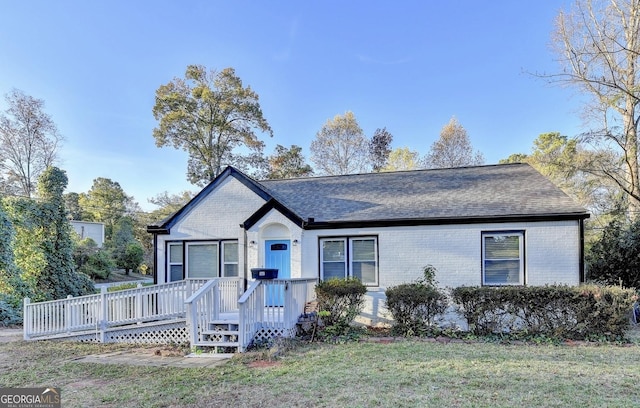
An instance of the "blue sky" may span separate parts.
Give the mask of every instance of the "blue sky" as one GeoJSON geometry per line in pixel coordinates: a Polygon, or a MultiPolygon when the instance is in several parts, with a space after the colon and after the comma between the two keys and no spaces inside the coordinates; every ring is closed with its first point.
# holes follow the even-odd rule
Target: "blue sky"
{"type": "MultiPolygon", "coordinates": [[[[105,177],[117,182],[146,210],[155,208],[146,200],[164,191],[200,190],[186,181],[186,154],[169,148],[157,149],[151,131],[157,125],[152,113],[156,88],[183,74],[189,63],[219,69],[233,66],[241,79],[258,93],[265,118],[274,130],[274,138],[264,137],[269,155],[276,145],[301,145],[308,160],[310,143],[327,119],[352,110],[367,136],[383,126],[394,135],[393,147],[407,147],[425,154],[453,115],[467,130],[474,147],[483,153],[488,165],[517,152],[529,153],[534,139],[543,132],[557,131],[572,137],[581,132],[580,97],[573,90],[550,86],[526,72],[555,72],[559,69],[549,45],[555,16],[571,2],[550,0],[440,1],[34,1],[0,0],[0,95],[16,88],[45,101],[45,107],[66,139],[60,151],[61,166],[69,176],[68,192],[88,192],[95,177],[105,177]]],[[[1,99],[0,110],[7,108],[1,99]]]]}

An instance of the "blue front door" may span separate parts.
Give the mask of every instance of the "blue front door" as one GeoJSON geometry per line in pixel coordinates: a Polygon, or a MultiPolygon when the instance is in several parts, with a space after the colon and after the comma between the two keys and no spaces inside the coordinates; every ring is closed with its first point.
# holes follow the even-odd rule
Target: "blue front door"
{"type": "MultiPolygon", "coordinates": [[[[278,279],[288,279],[291,277],[290,264],[290,240],[267,240],[265,243],[265,267],[278,269],[278,279]]],[[[268,285],[267,287],[266,300],[266,306],[284,306],[284,286],[274,286],[268,285]]]]}

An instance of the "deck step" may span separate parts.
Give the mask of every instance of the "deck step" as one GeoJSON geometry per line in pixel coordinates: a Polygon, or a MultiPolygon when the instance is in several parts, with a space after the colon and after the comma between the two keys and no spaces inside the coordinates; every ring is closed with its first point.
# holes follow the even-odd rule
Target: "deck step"
{"type": "Polygon", "coordinates": [[[227,341],[227,342],[206,341],[205,341],[198,342],[198,346],[209,347],[239,347],[239,342],[231,342],[227,341]]]}
{"type": "Polygon", "coordinates": [[[208,329],[209,331],[224,332],[231,331],[235,332],[239,332],[239,321],[229,321],[216,320],[209,322],[208,329]]]}
{"type": "Polygon", "coordinates": [[[214,334],[219,335],[239,335],[239,331],[237,330],[205,330],[201,332],[201,334],[206,335],[210,335],[214,334]]]}

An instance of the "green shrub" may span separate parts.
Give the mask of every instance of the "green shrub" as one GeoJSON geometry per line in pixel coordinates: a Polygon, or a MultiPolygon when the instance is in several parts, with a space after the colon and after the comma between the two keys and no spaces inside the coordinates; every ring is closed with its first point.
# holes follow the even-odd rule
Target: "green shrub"
{"type": "Polygon", "coordinates": [[[21,309],[12,304],[13,303],[7,300],[5,295],[0,294],[0,326],[6,326],[18,324],[22,324],[22,318],[21,309]]]}
{"type": "Polygon", "coordinates": [[[104,250],[99,250],[89,255],[84,263],[78,270],[93,279],[107,279],[114,267],[114,263],[108,251],[104,250]]]}
{"type": "Polygon", "coordinates": [[[623,338],[629,327],[632,307],[637,297],[633,290],[616,287],[606,287],[594,285],[587,285],[575,287],[553,285],[540,287],[460,287],[452,290],[452,297],[469,326],[469,330],[476,334],[505,333],[548,336],[554,338],[577,339],[588,339],[597,338],[618,339],[623,338]]]}
{"type": "Polygon", "coordinates": [[[392,329],[393,334],[408,336],[409,335],[422,335],[430,333],[433,329],[435,316],[444,313],[448,306],[447,296],[436,287],[435,270],[432,266],[425,266],[424,271],[424,278],[415,283],[403,284],[389,288],[385,291],[386,299],[386,306],[393,318],[394,322],[392,329]]]}
{"type": "Polygon", "coordinates": [[[640,241],[640,219],[630,224],[624,224],[616,220],[604,228],[600,237],[586,252],[585,260],[588,266],[588,280],[610,285],[622,285],[626,287],[634,287],[640,289],[640,241]]]}
{"type": "Polygon", "coordinates": [[[366,288],[358,279],[332,279],[318,283],[315,290],[318,303],[318,309],[325,327],[338,334],[344,333],[348,332],[349,326],[358,314],[362,311],[364,304],[364,296],[366,292],[366,288]]]}
{"type": "MultiPolygon", "coordinates": [[[[125,283],[108,287],[106,292],[115,292],[124,290],[133,289],[137,288],[139,283],[131,282],[127,283],[125,283]]],[[[152,286],[153,284],[154,283],[145,282],[141,284],[143,285],[141,286],[152,286]]]]}

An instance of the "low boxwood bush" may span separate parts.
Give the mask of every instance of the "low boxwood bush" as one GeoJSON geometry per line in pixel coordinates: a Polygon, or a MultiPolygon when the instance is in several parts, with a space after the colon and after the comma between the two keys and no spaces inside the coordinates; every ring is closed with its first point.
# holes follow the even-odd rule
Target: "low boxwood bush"
{"type": "Polygon", "coordinates": [[[316,286],[315,291],[318,304],[318,309],[324,326],[337,334],[348,331],[350,325],[358,314],[362,311],[364,304],[364,296],[366,292],[366,287],[358,279],[339,279],[335,278],[320,282],[316,286]]]}
{"type": "Polygon", "coordinates": [[[414,283],[404,284],[389,288],[385,291],[386,299],[386,306],[393,318],[394,322],[392,329],[393,334],[406,336],[430,334],[434,327],[434,320],[436,316],[445,312],[448,306],[447,296],[437,288],[437,283],[435,279],[435,268],[427,265],[424,269],[424,279],[414,283]]]}
{"type": "Polygon", "coordinates": [[[605,338],[611,340],[623,338],[630,325],[630,314],[637,296],[634,290],[610,286],[586,285],[575,287],[553,285],[538,287],[460,287],[453,289],[451,293],[453,301],[459,306],[459,311],[469,324],[469,330],[475,334],[507,333],[580,340],[605,338]]]}

